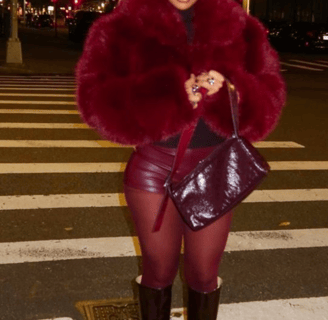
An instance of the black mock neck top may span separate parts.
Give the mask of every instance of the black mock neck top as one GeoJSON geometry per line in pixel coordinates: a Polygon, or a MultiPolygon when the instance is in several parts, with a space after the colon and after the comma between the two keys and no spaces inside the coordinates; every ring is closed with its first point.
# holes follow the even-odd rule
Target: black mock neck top
{"type": "MultiPolygon", "coordinates": [[[[188,148],[201,148],[213,146],[217,145],[226,139],[218,135],[212,131],[210,129],[202,118],[200,118],[196,127],[192,138],[188,148]]],[[[194,12],[194,6],[186,10],[178,10],[184,23],[186,28],[187,38],[188,44],[192,43],[194,36],[194,28],[193,24],[194,12]]],[[[179,134],[164,141],[153,142],[153,144],[163,147],[173,148],[177,148],[180,138],[180,134],[179,134]]]]}

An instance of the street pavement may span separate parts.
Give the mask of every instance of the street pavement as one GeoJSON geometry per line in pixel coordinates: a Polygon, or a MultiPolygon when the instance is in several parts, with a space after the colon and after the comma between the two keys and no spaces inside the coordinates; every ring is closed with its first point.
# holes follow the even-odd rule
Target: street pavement
{"type": "MultiPolygon", "coordinates": [[[[63,35],[57,39],[57,45],[48,40],[41,49],[39,42],[25,42],[26,69],[3,67],[0,76],[0,314],[0,320],[83,319],[76,307],[78,302],[85,301],[133,297],[137,291],[133,280],[141,271],[142,263],[137,238],[123,194],[122,180],[124,168],[133,149],[105,141],[81,122],[74,100],[75,85],[73,70],[80,52],[79,45],[70,44],[63,35]],[[47,48],[52,51],[47,55],[33,56],[33,52],[46,52],[47,48]],[[69,58],[64,65],[61,57],[68,53],[69,58]]],[[[328,75],[328,55],[282,54],[282,69],[288,85],[288,103],[278,127],[268,140],[255,144],[271,165],[272,171],[268,179],[236,209],[231,232],[219,273],[224,282],[218,320],[328,320],[328,219],[327,215],[328,203],[327,95],[328,75]]],[[[183,284],[183,260],[173,288],[173,306],[176,316],[182,314],[186,293],[183,284]]],[[[33,39],[33,33],[39,37],[49,37],[49,33],[23,29],[20,34],[25,41],[33,39]]]]}

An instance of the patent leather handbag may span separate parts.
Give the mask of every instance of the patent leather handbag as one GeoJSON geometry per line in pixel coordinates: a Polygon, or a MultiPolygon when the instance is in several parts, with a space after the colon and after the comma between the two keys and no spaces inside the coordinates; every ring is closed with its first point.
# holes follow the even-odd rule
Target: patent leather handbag
{"type": "Polygon", "coordinates": [[[249,195],[262,181],[268,174],[270,170],[269,165],[263,157],[252,145],[249,141],[239,135],[238,130],[237,103],[237,94],[233,85],[226,79],[229,94],[233,126],[234,130],[232,136],[216,147],[212,153],[198,164],[195,168],[178,183],[172,183],[171,179],[182,160],[184,154],[194,131],[194,126],[182,132],[172,169],[165,182],[165,187],[166,193],[154,225],[153,231],[158,231],[162,222],[168,199],[170,196],[187,225],[194,231],[199,230],[209,225],[230,211],[249,195]]]}

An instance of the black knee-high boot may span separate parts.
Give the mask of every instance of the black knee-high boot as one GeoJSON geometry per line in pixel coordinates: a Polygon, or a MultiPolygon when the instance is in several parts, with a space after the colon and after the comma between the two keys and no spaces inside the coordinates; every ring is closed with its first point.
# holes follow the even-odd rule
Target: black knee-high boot
{"type": "Polygon", "coordinates": [[[145,286],[141,284],[141,276],[139,276],[135,279],[138,285],[139,293],[139,304],[141,320],[169,320],[170,318],[171,305],[172,289],[172,285],[162,289],[152,288],[145,286]]]}
{"type": "Polygon", "coordinates": [[[192,289],[188,286],[188,293],[187,314],[187,320],[216,320],[218,312],[219,306],[219,302],[222,279],[218,277],[218,287],[214,291],[207,293],[199,292],[192,289]]]}

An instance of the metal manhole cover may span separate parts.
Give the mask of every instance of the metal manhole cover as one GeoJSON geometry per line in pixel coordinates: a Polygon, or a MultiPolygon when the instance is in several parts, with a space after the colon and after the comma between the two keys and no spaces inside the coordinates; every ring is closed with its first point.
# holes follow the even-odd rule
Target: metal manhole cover
{"type": "Polygon", "coordinates": [[[79,302],[75,305],[83,315],[85,320],[140,320],[138,304],[137,300],[129,299],[111,299],[113,300],[85,301],[79,302]]]}

